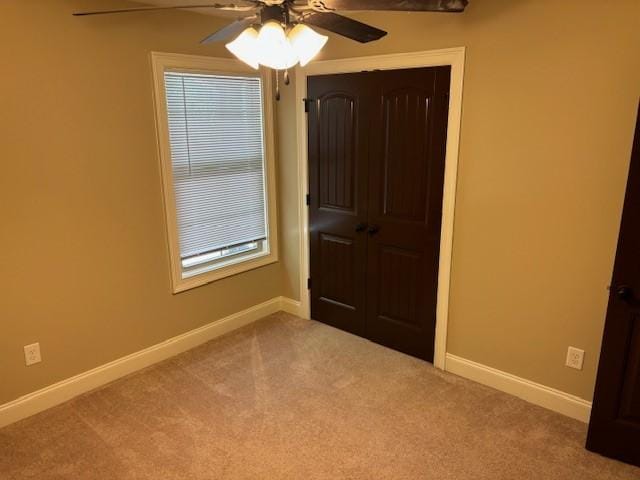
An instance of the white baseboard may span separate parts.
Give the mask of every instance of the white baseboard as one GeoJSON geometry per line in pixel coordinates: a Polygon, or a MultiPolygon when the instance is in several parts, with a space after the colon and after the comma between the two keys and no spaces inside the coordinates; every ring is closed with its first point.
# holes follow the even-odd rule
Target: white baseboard
{"type": "Polygon", "coordinates": [[[285,297],[281,297],[281,310],[286,312],[300,317],[304,317],[302,310],[302,306],[300,301],[295,300],[285,297]]]}
{"type": "Polygon", "coordinates": [[[581,421],[587,423],[589,419],[591,410],[591,402],[553,388],[545,386],[517,376],[448,353],[446,357],[445,370],[449,372],[510,394],[532,403],[581,421]]]}
{"type": "Polygon", "coordinates": [[[7,425],[47,409],[148,366],[176,355],[275,312],[282,310],[293,313],[299,302],[283,297],[277,297],[167,340],[155,345],[100,366],[21,397],[13,401],[0,405],[0,427],[7,425]]]}
{"type": "MultiPolygon", "coordinates": [[[[176,355],[248,324],[277,311],[284,311],[295,315],[302,316],[301,302],[284,297],[277,297],[142,350],[82,373],[21,397],[13,401],[0,405],[0,428],[54,406],[141,369],[176,355]]],[[[451,354],[447,354],[445,367],[446,371],[472,380],[516,396],[530,402],[584,422],[588,422],[592,403],[575,396],[451,354]]]]}

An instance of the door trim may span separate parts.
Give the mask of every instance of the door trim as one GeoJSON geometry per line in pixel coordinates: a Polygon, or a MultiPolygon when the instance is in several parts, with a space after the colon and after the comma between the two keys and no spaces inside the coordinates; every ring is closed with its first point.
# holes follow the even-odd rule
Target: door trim
{"type": "Polygon", "coordinates": [[[308,212],[305,199],[308,192],[308,172],[307,127],[306,114],[303,107],[303,100],[307,94],[307,76],[327,74],[350,73],[369,70],[387,70],[441,66],[451,66],[451,77],[444,182],[436,315],[436,326],[434,352],[434,366],[445,371],[446,355],[447,329],[449,310],[450,282],[454,220],[461,121],[464,68],[466,47],[457,48],[361,57],[313,62],[305,68],[296,67],[295,78],[297,137],[297,160],[298,180],[297,191],[298,217],[300,229],[299,259],[300,271],[299,283],[301,304],[301,315],[306,318],[310,318],[310,298],[306,283],[309,276],[309,235],[308,212]]]}

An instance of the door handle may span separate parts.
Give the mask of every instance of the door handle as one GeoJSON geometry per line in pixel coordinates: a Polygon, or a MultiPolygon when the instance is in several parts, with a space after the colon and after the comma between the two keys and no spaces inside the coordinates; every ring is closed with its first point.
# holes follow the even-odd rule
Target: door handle
{"type": "Polygon", "coordinates": [[[377,225],[371,225],[373,226],[369,226],[368,231],[367,229],[368,234],[372,236],[378,233],[380,229],[381,228],[377,225]]]}
{"type": "Polygon", "coordinates": [[[361,222],[362,223],[358,223],[355,227],[355,231],[358,233],[360,233],[366,230],[367,226],[367,223],[361,222]]]}
{"type": "Polygon", "coordinates": [[[634,294],[632,288],[627,285],[622,285],[615,287],[615,291],[618,298],[626,302],[628,302],[634,299],[634,294]]]}

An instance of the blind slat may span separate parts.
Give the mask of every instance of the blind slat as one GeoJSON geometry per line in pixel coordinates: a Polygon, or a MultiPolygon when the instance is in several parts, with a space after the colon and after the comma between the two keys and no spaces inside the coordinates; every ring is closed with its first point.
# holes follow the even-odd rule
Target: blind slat
{"type": "Polygon", "coordinates": [[[260,79],[255,77],[234,77],[165,72],[165,86],[181,258],[186,258],[214,250],[266,238],[266,224],[262,103],[260,79]]]}

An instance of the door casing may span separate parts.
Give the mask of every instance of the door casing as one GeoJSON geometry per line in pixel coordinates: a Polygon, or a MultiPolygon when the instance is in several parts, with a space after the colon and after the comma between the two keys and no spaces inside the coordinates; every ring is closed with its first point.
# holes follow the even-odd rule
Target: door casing
{"type": "Polygon", "coordinates": [[[298,179],[297,188],[298,219],[300,228],[299,248],[301,315],[306,318],[310,318],[310,300],[307,282],[309,275],[309,230],[308,213],[305,200],[308,192],[308,178],[307,121],[303,102],[307,94],[307,77],[316,75],[346,73],[375,70],[388,70],[440,66],[451,66],[451,79],[449,97],[448,132],[446,148],[439,263],[434,354],[434,367],[445,370],[448,313],[449,307],[451,264],[460,132],[461,128],[462,99],[465,55],[465,47],[446,49],[313,62],[304,68],[296,67],[295,85],[296,90],[297,154],[298,179]]]}

